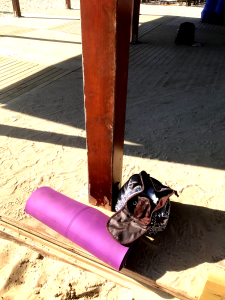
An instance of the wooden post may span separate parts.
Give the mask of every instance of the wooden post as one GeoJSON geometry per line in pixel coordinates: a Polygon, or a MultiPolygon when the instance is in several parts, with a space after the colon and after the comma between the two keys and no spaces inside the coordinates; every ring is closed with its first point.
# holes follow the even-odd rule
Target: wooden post
{"type": "Polygon", "coordinates": [[[66,9],[71,9],[71,0],[67,0],[65,1],[66,9]]]}
{"type": "Polygon", "coordinates": [[[187,0],[187,6],[191,6],[192,0],[187,0]]]}
{"type": "Polygon", "coordinates": [[[129,52],[130,30],[132,4],[130,0],[109,0],[95,1],[81,0],[81,19],[83,60],[84,90],[86,121],[87,144],[88,166],[89,194],[89,202],[94,205],[101,206],[109,210],[113,210],[113,190],[117,182],[121,183],[125,120],[127,87],[129,52]]]}
{"type": "Polygon", "coordinates": [[[137,43],[138,41],[138,36],[139,20],[140,4],[140,0],[133,0],[132,3],[133,4],[132,11],[131,31],[131,37],[130,42],[133,43],[137,43]]]}
{"type": "Polygon", "coordinates": [[[204,288],[202,294],[199,299],[200,300],[220,300],[225,299],[225,279],[211,274],[208,274],[208,277],[204,288]]]}
{"type": "Polygon", "coordinates": [[[16,17],[21,17],[21,12],[20,7],[19,0],[12,0],[13,10],[15,18],[16,17]]]}

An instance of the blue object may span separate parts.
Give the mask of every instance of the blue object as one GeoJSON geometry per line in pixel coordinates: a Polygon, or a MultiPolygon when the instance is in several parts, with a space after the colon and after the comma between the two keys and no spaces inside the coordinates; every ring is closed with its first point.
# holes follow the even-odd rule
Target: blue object
{"type": "MultiPolygon", "coordinates": [[[[218,0],[218,1],[215,12],[220,16],[220,17],[225,18],[225,0],[218,0]]],[[[225,21],[224,18],[223,20],[225,21]]]]}
{"type": "Polygon", "coordinates": [[[220,25],[225,24],[225,0],[206,0],[206,3],[204,8],[201,14],[201,19],[203,23],[220,24],[220,25]]]}

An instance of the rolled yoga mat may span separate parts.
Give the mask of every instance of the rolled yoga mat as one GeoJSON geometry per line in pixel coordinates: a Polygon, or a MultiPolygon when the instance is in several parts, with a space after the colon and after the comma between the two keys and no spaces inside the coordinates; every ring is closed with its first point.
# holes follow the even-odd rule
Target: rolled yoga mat
{"type": "Polygon", "coordinates": [[[127,257],[132,246],[128,247],[121,245],[112,238],[107,231],[106,226],[109,217],[96,209],[74,200],[48,187],[41,187],[32,194],[27,201],[25,208],[26,213],[27,213],[70,240],[107,264],[119,271],[125,264],[127,257]]]}

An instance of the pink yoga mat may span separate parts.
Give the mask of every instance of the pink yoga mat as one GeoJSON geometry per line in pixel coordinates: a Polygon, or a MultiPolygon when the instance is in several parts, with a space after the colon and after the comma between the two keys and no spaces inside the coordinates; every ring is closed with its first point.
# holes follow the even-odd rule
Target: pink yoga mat
{"type": "Polygon", "coordinates": [[[48,187],[41,187],[32,194],[27,201],[25,208],[26,213],[27,213],[70,240],[107,264],[118,270],[119,270],[125,265],[130,247],[121,245],[112,238],[107,231],[106,226],[109,217],[96,209],[74,200],[48,187]]]}

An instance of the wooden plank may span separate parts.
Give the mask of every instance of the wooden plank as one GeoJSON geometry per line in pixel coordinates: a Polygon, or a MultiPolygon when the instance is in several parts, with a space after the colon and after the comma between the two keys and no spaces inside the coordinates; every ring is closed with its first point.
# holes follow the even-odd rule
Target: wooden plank
{"type": "Polygon", "coordinates": [[[13,10],[15,18],[16,17],[21,17],[21,12],[20,7],[19,0],[12,0],[13,10]]]}
{"type": "Polygon", "coordinates": [[[208,278],[202,293],[199,299],[200,300],[224,300],[225,298],[225,279],[211,274],[210,275],[209,273],[208,278]]]}
{"type": "Polygon", "coordinates": [[[31,73],[27,76],[22,79],[21,79],[18,81],[17,79],[10,82],[10,85],[7,84],[5,87],[0,89],[0,95],[2,95],[4,93],[14,89],[21,85],[25,83],[27,83],[32,80],[45,73],[49,70],[51,70],[51,67],[42,66],[41,65],[39,69],[31,70],[31,73]]]}
{"type": "Polygon", "coordinates": [[[1,74],[0,81],[0,82],[4,82],[5,79],[6,81],[6,79],[14,76],[23,72],[23,70],[24,70],[39,66],[38,64],[34,64],[25,62],[24,61],[21,65],[19,61],[18,60],[18,64],[14,67],[13,66],[14,71],[11,71],[11,70],[10,66],[4,70],[3,74],[1,74]]]}
{"type": "Polygon", "coordinates": [[[47,28],[47,30],[58,31],[72,34],[81,35],[81,25],[80,20],[75,20],[73,21],[67,22],[63,24],[58,25],[47,28]]]}
{"type": "Polygon", "coordinates": [[[139,24],[139,28],[138,35],[139,38],[145,35],[156,28],[162,24],[156,23],[152,23],[152,24],[148,22],[144,23],[139,24]]]}
{"type": "Polygon", "coordinates": [[[184,22],[190,22],[194,23],[196,28],[203,28],[211,30],[216,30],[218,32],[224,32],[224,26],[220,26],[215,24],[203,23],[201,22],[201,18],[195,18],[179,16],[179,17],[174,18],[173,20],[167,23],[166,24],[166,25],[170,25],[177,26],[178,29],[179,27],[179,25],[184,22]]]}
{"type": "Polygon", "coordinates": [[[131,30],[131,43],[137,43],[138,41],[139,22],[140,4],[140,0],[133,0],[132,3],[133,4],[132,9],[132,13],[131,30]]]}
{"type": "MultiPolygon", "coordinates": [[[[23,67],[16,69],[15,74],[12,73],[11,77],[10,74],[11,73],[6,74],[4,79],[1,81],[0,82],[0,88],[3,86],[11,84],[13,82],[19,82],[20,79],[27,78],[30,76],[26,74],[30,74],[30,72],[33,72],[34,74],[38,74],[39,70],[43,70],[42,69],[47,71],[46,68],[46,67],[38,65],[34,66],[27,66],[27,70],[23,67]]],[[[61,69],[55,68],[49,68],[48,71],[50,71],[54,70],[56,71],[61,69]]]]}
{"type": "Polygon", "coordinates": [[[2,60],[0,63],[0,70],[2,71],[4,69],[9,67],[13,64],[19,63],[17,62],[19,61],[9,60],[2,60]]]}
{"type": "Polygon", "coordinates": [[[7,59],[2,59],[0,62],[0,68],[1,68],[8,65],[12,62],[17,62],[15,60],[7,59]]]}
{"type": "Polygon", "coordinates": [[[34,83],[38,82],[43,79],[56,73],[60,73],[61,70],[60,69],[56,69],[50,68],[46,70],[41,68],[40,71],[38,71],[34,73],[34,76],[31,80],[29,76],[24,78],[25,82],[22,83],[23,80],[19,80],[14,86],[10,85],[8,86],[8,90],[4,89],[1,91],[0,92],[0,99],[3,99],[4,96],[10,95],[20,90],[30,86],[34,83]]]}
{"type": "Polygon", "coordinates": [[[11,70],[15,68],[17,66],[19,66],[27,63],[23,61],[15,61],[11,60],[13,61],[8,61],[8,62],[7,64],[2,66],[0,64],[0,72],[1,72],[5,70],[9,70],[9,69],[11,70]]]}
{"type": "Polygon", "coordinates": [[[39,76],[36,74],[35,78],[30,81],[29,80],[26,82],[22,84],[17,84],[19,85],[10,90],[1,94],[0,95],[0,100],[4,100],[3,99],[8,101],[12,96],[14,97],[20,95],[20,94],[32,89],[34,87],[35,87],[41,83],[45,80],[56,76],[61,73],[62,73],[62,70],[58,69],[52,69],[54,70],[49,70],[46,72],[45,72],[40,76],[39,76]]]}
{"type": "Polygon", "coordinates": [[[28,76],[29,76],[28,74],[33,72],[37,72],[37,71],[40,67],[40,65],[36,65],[36,66],[26,68],[23,70],[18,70],[13,74],[7,74],[4,79],[0,80],[0,89],[4,87],[9,85],[10,84],[28,76]]]}
{"type": "Polygon", "coordinates": [[[27,27],[16,26],[10,25],[0,24],[0,38],[8,37],[10,36],[14,36],[20,34],[34,31],[38,30],[37,28],[33,28],[27,27]]]}
{"type": "Polygon", "coordinates": [[[38,72],[44,71],[45,73],[46,67],[42,66],[38,66],[35,68],[29,69],[29,72],[25,74],[22,75],[24,76],[19,76],[10,80],[6,83],[4,85],[0,85],[0,95],[7,90],[12,89],[15,85],[19,85],[21,82],[29,80],[33,76],[35,76],[36,78],[38,72]]]}
{"type": "Polygon", "coordinates": [[[35,88],[40,88],[72,72],[71,70],[55,69],[53,69],[49,72],[47,72],[45,73],[36,80],[34,80],[31,82],[30,82],[24,86],[19,86],[18,89],[12,91],[14,92],[10,93],[12,92],[8,92],[8,96],[0,96],[0,99],[2,99],[1,103],[4,103],[13,99],[23,94],[28,91],[32,90],[35,88]]]}
{"type": "MultiPolygon", "coordinates": [[[[62,243],[59,238],[55,238],[45,233],[39,231],[29,226],[25,225],[20,222],[4,217],[0,216],[0,238],[4,238],[21,245],[26,246],[40,253],[45,256],[65,262],[87,270],[109,279],[125,287],[130,288],[135,285],[144,289],[149,289],[162,296],[162,291],[170,294],[182,300],[197,300],[194,298],[190,297],[186,294],[178,290],[169,287],[163,286],[150,279],[125,268],[124,268],[119,272],[110,267],[95,257],[71,242],[65,243],[65,237],[62,243]]],[[[38,226],[38,230],[42,226],[38,226]]]]}
{"type": "Polygon", "coordinates": [[[21,95],[28,91],[42,87],[63,76],[71,72],[71,70],[67,70],[35,64],[28,62],[20,61],[9,59],[0,59],[0,70],[1,74],[0,83],[0,99],[2,104],[21,95]]]}
{"type": "Polygon", "coordinates": [[[65,3],[66,9],[71,9],[71,0],[66,0],[65,3]]]}
{"type": "Polygon", "coordinates": [[[21,71],[24,67],[28,67],[29,66],[27,62],[22,61],[18,61],[16,62],[12,62],[2,67],[0,67],[0,71],[3,76],[1,75],[0,79],[1,79],[7,75],[8,73],[12,73],[11,74],[15,71],[19,69],[21,69],[21,71]]]}
{"type": "Polygon", "coordinates": [[[5,57],[0,57],[0,65],[1,65],[8,61],[12,61],[11,60],[5,57]]]}
{"type": "Polygon", "coordinates": [[[125,120],[127,85],[129,53],[130,31],[132,4],[130,0],[110,0],[94,1],[91,6],[89,0],[81,0],[81,17],[84,83],[84,91],[86,118],[87,148],[88,161],[89,201],[91,204],[101,206],[109,210],[113,210],[113,190],[117,183],[121,182],[125,120]]]}
{"type": "Polygon", "coordinates": [[[51,82],[51,79],[59,78],[62,76],[71,72],[70,70],[54,69],[47,71],[40,76],[34,77],[36,78],[31,81],[28,81],[28,82],[21,85],[16,88],[5,93],[5,95],[14,96],[16,95],[17,96],[21,94],[21,90],[24,94],[25,91],[28,91],[41,84],[46,81],[51,82]]]}

